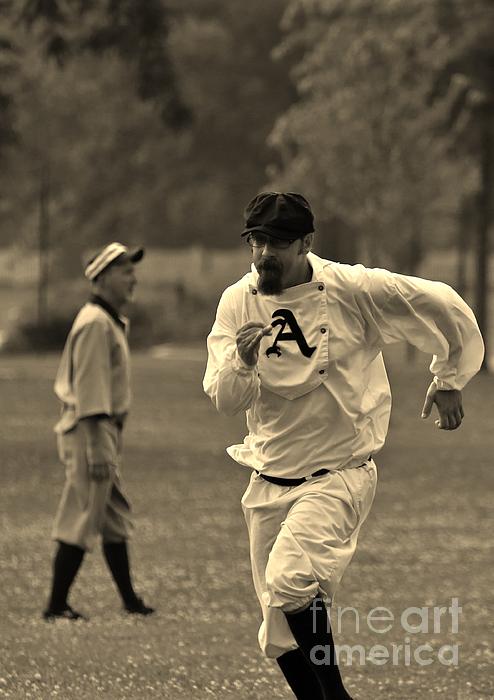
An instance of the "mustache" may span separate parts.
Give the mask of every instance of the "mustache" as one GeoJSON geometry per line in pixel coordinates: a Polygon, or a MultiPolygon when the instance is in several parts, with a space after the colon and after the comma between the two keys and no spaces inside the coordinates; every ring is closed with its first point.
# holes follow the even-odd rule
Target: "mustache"
{"type": "Polygon", "coordinates": [[[266,272],[281,273],[283,269],[282,263],[275,258],[266,258],[259,262],[257,268],[259,273],[266,272]]]}
{"type": "Polygon", "coordinates": [[[281,282],[283,274],[283,264],[275,258],[263,258],[257,267],[259,275],[259,282],[258,286],[260,294],[269,295],[277,295],[281,294],[283,290],[281,282]]]}

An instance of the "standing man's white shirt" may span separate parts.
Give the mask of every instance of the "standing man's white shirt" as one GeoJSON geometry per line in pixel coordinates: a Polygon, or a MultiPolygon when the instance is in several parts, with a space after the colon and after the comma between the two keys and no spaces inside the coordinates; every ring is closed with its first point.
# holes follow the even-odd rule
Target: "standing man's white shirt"
{"type": "Polygon", "coordinates": [[[308,257],[313,273],[311,281],[285,290],[279,297],[257,294],[258,275],[255,268],[223,293],[214,325],[208,339],[208,362],[203,386],[218,410],[231,415],[245,409],[249,433],[242,444],[228,447],[229,455],[239,463],[270,475],[286,478],[306,476],[321,468],[332,470],[356,466],[384,445],[391,408],[391,396],[381,351],[386,344],[406,340],[419,349],[434,355],[430,368],[440,389],[461,389],[480,368],[485,348],[473,312],[455,291],[445,284],[391,273],[385,270],[337,264],[309,253],[308,257]],[[239,357],[236,345],[236,330],[249,321],[274,324],[273,334],[262,339],[257,366],[249,367],[239,357]]]}

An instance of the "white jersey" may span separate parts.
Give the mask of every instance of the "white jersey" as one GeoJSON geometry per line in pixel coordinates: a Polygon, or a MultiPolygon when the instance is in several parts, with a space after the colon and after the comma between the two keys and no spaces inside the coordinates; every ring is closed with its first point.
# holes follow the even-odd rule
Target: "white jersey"
{"type": "Polygon", "coordinates": [[[245,409],[249,433],[242,444],[229,447],[228,454],[239,463],[270,475],[288,478],[306,476],[321,468],[333,470],[358,465],[381,448],[387,434],[391,405],[391,395],[381,351],[386,344],[405,339],[420,350],[434,354],[430,368],[440,389],[461,389],[480,368],[484,350],[482,338],[472,311],[453,289],[445,284],[373,269],[330,262],[309,252],[308,258],[314,273],[311,281],[288,289],[278,296],[261,295],[257,289],[258,275],[255,268],[223,293],[208,341],[208,362],[203,386],[218,410],[231,415],[245,409]],[[250,320],[273,326],[273,334],[262,338],[257,366],[249,367],[243,363],[236,350],[236,331],[250,320]]]}

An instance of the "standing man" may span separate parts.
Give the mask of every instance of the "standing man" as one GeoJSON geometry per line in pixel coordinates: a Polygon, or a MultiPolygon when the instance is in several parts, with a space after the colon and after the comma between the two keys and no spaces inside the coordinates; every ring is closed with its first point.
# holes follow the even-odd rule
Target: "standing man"
{"type": "Polygon", "coordinates": [[[77,315],[66,342],[55,383],[55,392],[62,403],[62,415],[55,428],[60,458],[66,468],[66,481],[54,525],[53,535],[59,544],[54,561],[52,590],[48,606],[43,615],[44,619],[64,618],[74,620],[84,617],[67,603],[68,593],[82,562],[85,552],[93,548],[98,535],[102,537],[103,553],[127,612],[143,615],[154,613],[135,593],[131,579],[127,546],[132,526],[129,502],[122,491],[119,472],[121,457],[122,431],[130,403],[129,352],[127,338],[127,319],[119,314],[131,299],[136,282],[134,265],[142,259],[144,252],[142,248],[131,250],[116,241],[106,246],[90,259],[85,268],[85,276],[91,283],[93,294],[77,315]]]}
{"type": "Polygon", "coordinates": [[[334,263],[311,254],[314,232],[313,214],[306,199],[301,194],[266,192],[255,197],[246,207],[244,235],[254,255],[252,270],[223,293],[208,341],[208,362],[203,387],[219,411],[229,414],[246,411],[248,434],[243,443],[227,449],[233,460],[252,469],[250,482],[242,500],[249,535],[253,580],[264,618],[258,636],[264,655],[275,658],[298,700],[349,700],[338,669],[326,604],[331,604],[336,588],[355,551],[359,531],[371,508],[376,488],[376,467],[372,457],[384,446],[392,401],[381,351],[386,344],[403,339],[434,355],[430,369],[434,378],[427,392],[421,417],[428,418],[435,403],[440,416],[435,425],[444,430],[456,430],[463,420],[461,389],[480,368],[484,346],[473,312],[448,285],[380,270],[334,263]]]}

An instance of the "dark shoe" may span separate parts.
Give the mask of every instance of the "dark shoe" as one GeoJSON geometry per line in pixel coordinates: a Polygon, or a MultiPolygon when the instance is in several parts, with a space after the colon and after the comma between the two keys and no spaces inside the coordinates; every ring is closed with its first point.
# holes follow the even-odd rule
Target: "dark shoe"
{"type": "Polygon", "coordinates": [[[126,604],[124,608],[127,613],[133,614],[137,614],[145,616],[153,614],[156,610],[152,607],[146,606],[141,598],[136,598],[132,603],[126,604]]]}
{"type": "Polygon", "coordinates": [[[66,607],[61,610],[53,610],[49,608],[43,612],[43,620],[49,621],[57,619],[78,620],[88,621],[88,618],[84,615],[74,610],[67,604],[66,607]]]}

